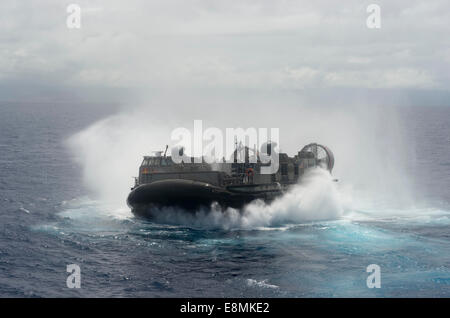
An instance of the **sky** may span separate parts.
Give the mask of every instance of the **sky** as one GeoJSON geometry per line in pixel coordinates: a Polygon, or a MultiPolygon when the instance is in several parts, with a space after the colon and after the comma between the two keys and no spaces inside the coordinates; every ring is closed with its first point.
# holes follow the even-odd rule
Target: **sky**
{"type": "Polygon", "coordinates": [[[450,4],[448,0],[347,1],[259,0],[90,0],[57,1],[1,0],[0,5],[0,102],[52,103],[58,105],[84,103],[96,108],[95,103],[118,104],[108,117],[94,123],[71,138],[74,157],[78,157],[87,183],[94,189],[105,188],[105,184],[112,185],[110,197],[123,198],[142,156],[170,144],[170,131],[179,127],[192,128],[193,120],[203,119],[205,127],[253,127],[280,128],[280,149],[292,155],[306,144],[315,141],[329,146],[336,155],[335,175],[352,183],[357,188],[369,180],[374,188],[385,190],[398,199],[398,191],[410,183],[405,172],[405,158],[414,158],[414,141],[402,122],[405,113],[394,106],[450,106],[450,4]],[[81,7],[81,28],[67,28],[68,7],[73,2],[81,7]],[[380,6],[381,28],[367,28],[368,7],[372,2],[380,6]],[[121,186],[121,195],[116,195],[116,184],[121,186]]]}
{"type": "Polygon", "coordinates": [[[152,94],[201,91],[219,92],[299,92],[312,97],[318,103],[353,94],[369,94],[370,98],[386,96],[439,104],[445,103],[449,94],[450,60],[450,2],[446,0],[418,1],[413,0],[385,1],[348,1],[254,0],[180,0],[148,1],[135,0],[59,1],[3,0],[0,4],[0,100],[58,100],[62,99],[107,100],[139,100],[144,103],[152,94]],[[69,14],[66,10],[71,2],[81,6],[81,29],[69,29],[65,23],[69,14]],[[381,7],[381,29],[369,29],[365,23],[369,14],[366,9],[373,2],[381,7]]]}

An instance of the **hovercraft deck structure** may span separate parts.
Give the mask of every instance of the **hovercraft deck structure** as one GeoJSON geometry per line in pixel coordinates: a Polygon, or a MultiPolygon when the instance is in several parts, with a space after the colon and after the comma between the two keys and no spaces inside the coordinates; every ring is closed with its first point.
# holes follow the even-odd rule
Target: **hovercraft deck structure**
{"type": "MultiPolygon", "coordinates": [[[[259,199],[269,202],[287,190],[293,185],[299,182],[307,169],[318,166],[331,171],[334,165],[334,156],[330,149],[314,142],[306,146],[293,157],[289,157],[286,153],[277,153],[279,160],[279,169],[274,174],[261,174],[261,168],[268,165],[261,162],[260,153],[247,147],[237,148],[234,153],[234,161],[228,162],[208,164],[203,160],[199,163],[194,163],[194,157],[179,164],[173,161],[171,156],[157,152],[155,156],[145,156],[139,169],[139,177],[135,178],[135,184],[126,201],[136,216],[149,218],[153,217],[165,207],[174,207],[193,212],[203,207],[209,208],[215,202],[224,208],[230,207],[240,208],[254,200],[259,199]],[[238,153],[243,154],[245,160],[238,160],[238,153]],[[254,161],[248,160],[253,150],[254,161]]],[[[265,147],[267,154],[271,155],[271,144],[265,147]]]]}

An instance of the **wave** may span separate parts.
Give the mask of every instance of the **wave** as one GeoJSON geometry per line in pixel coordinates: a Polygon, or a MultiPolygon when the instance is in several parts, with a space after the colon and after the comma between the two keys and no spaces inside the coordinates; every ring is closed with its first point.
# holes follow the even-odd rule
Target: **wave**
{"type": "Polygon", "coordinates": [[[315,168],[306,173],[302,181],[280,197],[269,203],[265,203],[261,200],[257,200],[245,206],[241,211],[231,208],[222,211],[219,206],[214,205],[209,209],[202,209],[193,214],[179,209],[171,208],[165,208],[158,211],[156,221],[173,224],[180,224],[197,227],[232,229],[236,228],[243,229],[252,229],[264,227],[273,227],[312,221],[334,220],[340,218],[344,211],[344,203],[333,179],[329,172],[320,168],[315,168]]]}

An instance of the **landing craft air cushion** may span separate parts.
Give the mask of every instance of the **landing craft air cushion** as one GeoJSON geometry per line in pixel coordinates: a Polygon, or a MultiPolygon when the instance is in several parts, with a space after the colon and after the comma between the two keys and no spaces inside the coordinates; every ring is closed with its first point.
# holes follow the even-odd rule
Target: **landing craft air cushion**
{"type": "MultiPolygon", "coordinates": [[[[271,202],[301,180],[306,171],[314,167],[320,167],[326,169],[331,173],[334,165],[334,155],[328,147],[315,143],[308,144],[294,156],[290,157],[285,153],[278,153],[279,167],[276,172],[269,174],[262,173],[262,168],[268,165],[261,160],[261,154],[271,156],[275,146],[269,143],[263,146],[260,153],[247,147],[236,147],[231,162],[224,162],[209,164],[202,157],[199,163],[191,157],[179,163],[174,162],[174,153],[170,156],[166,156],[166,151],[163,156],[161,151],[152,156],[145,156],[139,169],[139,174],[126,201],[136,216],[150,218],[154,217],[156,213],[162,213],[164,207],[175,207],[187,212],[195,212],[202,208],[208,208],[216,202],[223,209],[230,207],[238,209],[255,200],[259,199],[265,202],[271,202]],[[253,155],[253,160],[248,159],[253,155]]],[[[175,149],[179,155],[183,156],[183,149],[175,149]]]]}

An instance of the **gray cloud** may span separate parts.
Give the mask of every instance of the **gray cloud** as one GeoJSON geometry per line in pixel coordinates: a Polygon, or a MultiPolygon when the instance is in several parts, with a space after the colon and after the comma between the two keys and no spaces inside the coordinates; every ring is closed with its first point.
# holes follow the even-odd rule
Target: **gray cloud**
{"type": "Polygon", "coordinates": [[[449,33],[450,29],[450,2],[443,0],[423,1],[376,1],[381,7],[382,27],[378,31],[366,28],[366,8],[372,2],[350,1],[339,3],[332,1],[227,1],[223,0],[117,1],[77,1],[82,9],[82,29],[70,30],[65,26],[67,2],[45,0],[41,1],[3,1],[0,5],[0,82],[3,86],[13,83],[43,84],[59,88],[70,87],[126,89],[133,88],[145,91],[149,89],[196,88],[221,89],[322,89],[347,88],[370,89],[405,89],[449,91],[450,57],[449,33]]]}

